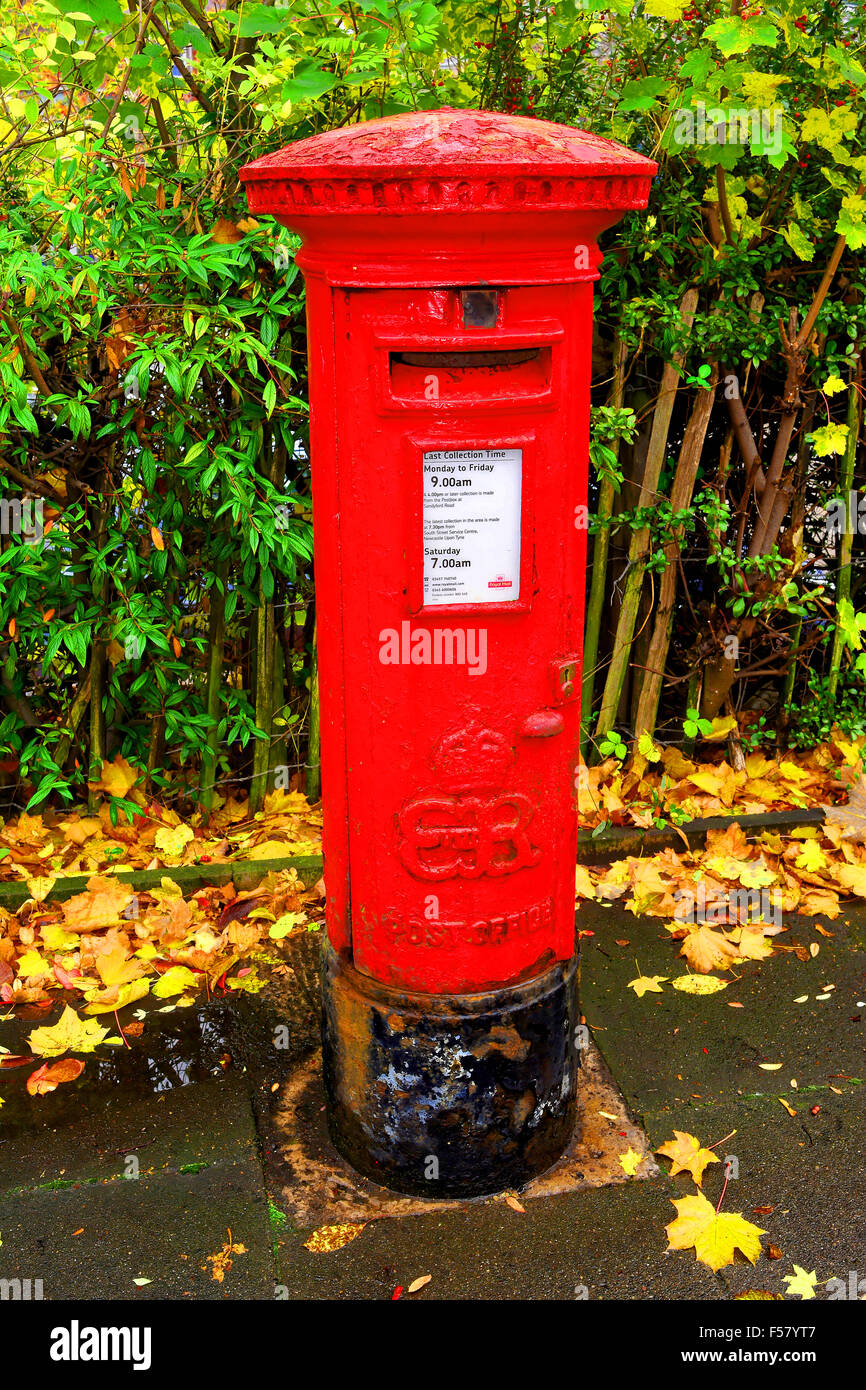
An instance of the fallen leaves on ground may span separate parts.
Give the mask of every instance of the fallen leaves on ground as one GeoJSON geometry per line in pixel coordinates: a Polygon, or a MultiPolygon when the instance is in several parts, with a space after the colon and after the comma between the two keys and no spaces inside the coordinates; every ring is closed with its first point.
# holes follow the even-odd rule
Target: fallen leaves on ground
{"type": "Polygon", "coordinates": [[[642,998],[647,992],[662,993],[661,984],[667,981],[668,977],[656,976],[640,976],[629,982],[628,987],[633,989],[638,997],[642,998]]]}
{"type": "Polygon", "coordinates": [[[46,1094],[55,1090],[60,1084],[78,1079],[84,1069],[85,1063],[75,1058],[66,1058],[54,1063],[45,1063],[34,1071],[28,1078],[26,1084],[27,1091],[33,1096],[46,1094]]]}
{"type": "Polygon", "coordinates": [[[108,1030],[94,1021],[84,1019],[66,1004],[57,1025],[40,1027],[31,1031],[28,1041],[34,1054],[42,1056],[58,1056],[67,1052],[91,1053],[108,1035],[108,1030]]]}
{"type": "Polygon", "coordinates": [[[630,1146],[625,1153],[619,1155],[619,1161],[624,1171],[627,1176],[635,1176],[638,1167],[643,1163],[645,1156],[636,1151],[630,1146]]]}
{"type": "MultiPolygon", "coordinates": [[[[836,736],[828,742],[810,750],[770,757],[758,751],[746,755],[744,768],[736,772],[722,756],[697,763],[673,746],[656,752],[651,758],[639,748],[625,763],[610,757],[596,767],[579,766],[578,803],[580,826],[590,829],[604,823],[649,828],[665,817],[669,824],[716,815],[750,814],[819,805],[835,806],[857,782],[866,737],[851,742],[836,736]]],[[[858,803],[862,838],[866,838],[866,786],[858,803]]]]}
{"type": "Polygon", "coordinates": [[[342,1223],[333,1225],[325,1225],[314,1231],[304,1243],[304,1248],[313,1253],[331,1253],[342,1248],[359,1236],[367,1223],[342,1223]]]}
{"type": "Polygon", "coordinates": [[[655,1151],[672,1160],[670,1172],[671,1177],[682,1172],[689,1172],[696,1184],[701,1187],[705,1168],[711,1163],[719,1163],[719,1159],[711,1150],[703,1146],[694,1135],[674,1129],[675,1138],[666,1142],[655,1151]]]}
{"type": "Polygon", "coordinates": [[[795,1264],[793,1266],[794,1274],[783,1276],[784,1281],[787,1285],[788,1296],[799,1295],[803,1300],[814,1299],[818,1282],[815,1271],[807,1272],[801,1267],[795,1264]]]}
{"type": "Polygon", "coordinates": [[[760,1238],[765,1232],[739,1214],[717,1212],[704,1195],[700,1193],[671,1201],[677,1210],[677,1217],[666,1226],[670,1250],[685,1250],[694,1247],[697,1258],[715,1272],[733,1263],[737,1250],[751,1263],[755,1264],[761,1252],[760,1238]]]}
{"type": "MultiPolygon", "coordinates": [[[[251,815],[248,799],[217,798],[207,827],[198,812],[185,820],[172,809],[145,795],[139,786],[145,775],[118,754],[112,762],[102,762],[100,777],[88,786],[106,798],[94,815],[80,809],[68,812],[45,810],[35,814],[24,813],[0,827],[0,881],[26,881],[32,898],[43,902],[58,875],[85,874],[90,876],[118,869],[130,870],[287,857],[321,852],[321,809],[314,810],[300,791],[275,790],[266,796],[262,811],[251,815]]],[[[113,891],[118,895],[122,885],[114,884],[113,891]]]]}
{"type": "Polygon", "coordinates": [[[211,1276],[213,1280],[220,1283],[224,1281],[226,1273],[232,1268],[235,1256],[247,1253],[247,1248],[241,1243],[232,1242],[231,1230],[228,1229],[228,1238],[221,1250],[206,1257],[205,1268],[209,1263],[211,1267],[211,1276]]]}

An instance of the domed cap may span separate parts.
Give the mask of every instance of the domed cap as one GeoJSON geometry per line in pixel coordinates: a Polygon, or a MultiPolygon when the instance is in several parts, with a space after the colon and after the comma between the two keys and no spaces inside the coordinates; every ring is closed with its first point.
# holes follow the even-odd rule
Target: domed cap
{"type": "Polygon", "coordinates": [[[241,171],[252,212],[343,214],[389,211],[397,215],[428,211],[614,209],[619,212],[645,206],[657,164],[616,143],[565,125],[493,112],[446,108],[363,122],[307,138],[246,165],[241,171]]]}

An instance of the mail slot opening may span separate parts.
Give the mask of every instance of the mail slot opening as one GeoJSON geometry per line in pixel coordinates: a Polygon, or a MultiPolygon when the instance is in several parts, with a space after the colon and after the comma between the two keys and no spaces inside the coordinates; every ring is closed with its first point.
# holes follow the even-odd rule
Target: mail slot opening
{"type": "Polygon", "coordinates": [[[389,371],[392,397],[406,401],[491,400],[508,400],[517,397],[540,397],[550,390],[552,349],[548,346],[494,349],[425,351],[392,351],[389,356],[389,371]]]}

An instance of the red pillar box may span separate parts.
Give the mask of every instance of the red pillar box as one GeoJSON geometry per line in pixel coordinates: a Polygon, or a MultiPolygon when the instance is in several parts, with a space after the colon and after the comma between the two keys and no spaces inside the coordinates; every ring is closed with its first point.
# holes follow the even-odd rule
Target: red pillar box
{"type": "Polygon", "coordinates": [[[576,1087],[574,882],[579,704],[586,534],[578,519],[587,497],[592,290],[601,257],[595,239],[628,209],[645,207],[656,164],[615,144],[565,126],[493,113],[445,109],[376,120],[306,139],[243,168],[251,212],[272,214],[304,239],[297,258],[307,284],[328,938],[325,969],[324,1054],[331,1137],[358,1170],[389,1187],[430,1196],[483,1194],[520,1184],[550,1166],[565,1148],[573,1125],[576,1087]]]}

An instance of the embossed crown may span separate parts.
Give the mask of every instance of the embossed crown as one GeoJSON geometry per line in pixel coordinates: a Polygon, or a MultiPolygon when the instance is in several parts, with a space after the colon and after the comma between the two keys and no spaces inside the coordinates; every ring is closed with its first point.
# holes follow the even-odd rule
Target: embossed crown
{"type": "Polygon", "coordinates": [[[505,736],[487,727],[480,721],[473,721],[468,725],[444,735],[432,753],[431,763],[438,776],[440,785],[447,790],[457,790],[478,786],[501,786],[515,757],[515,753],[505,736]]]}

